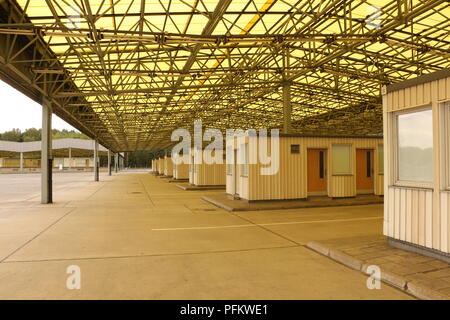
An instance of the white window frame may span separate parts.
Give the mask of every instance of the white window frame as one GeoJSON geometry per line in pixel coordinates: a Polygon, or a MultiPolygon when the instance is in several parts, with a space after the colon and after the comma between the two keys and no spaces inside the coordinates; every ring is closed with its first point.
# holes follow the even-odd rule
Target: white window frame
{"type": "MultiPolygon", "coordinates": [[[[432,115],[434,119],[434,111],[431,104],[426,105],[417,107],[399,111],[391,113],[393,118],[391,132],[392,142],[391,146],[393,155],[393,169],[394,185],[396,186],[413,188],[434,189],[434,181],[430,182],[404,181],[399,179],[399,166],[398,145],[399,147],[398,122],[399,116],[409,114],[416,113],[424,111],[432,111],[432,115]]],[[[436,146],[435,145],[434,136],[433,139],[433,153],[436,146]]],[[[434,165],[432,170],[435,170],[434,165]]]]}
{"type": "Polygon", "coordinates": [[[440,133],[442,137],[441,141],[442,141],[441,148],[443,155],[441,158],[441,167],[442,173],[441,177],[444,176],[444,188],[446,191],[450,191],[450,101],[446,101],[441,104],[441,109],[440,107],[442,119],[442,130],[440,133]]]}
{"type": "MultiPolygon", "coordinates": [[[[231,176],[233,176],[234,175],[233,170],[234,163],[228,163],[228,161],[227,161],[230,156],[228,156],[228,153],[233,153],[233,159],[234,157],[234,151],[235,149],[231,147],[227,147],[226,150],[225,156],[224,158],[226,166],[226,175],[231,176]]],[[[234,158],[233,161],[236,161],[234,158]]]]}
{"type": "Polygon", "coordinates": [[[244,153],[243,158],[244,163],[241,164],[240,172],[240,176],[243,177],[248,177],[249,173],[249,146],[248,142],[243,144],[242,143],[241,147],[244,153]]]}

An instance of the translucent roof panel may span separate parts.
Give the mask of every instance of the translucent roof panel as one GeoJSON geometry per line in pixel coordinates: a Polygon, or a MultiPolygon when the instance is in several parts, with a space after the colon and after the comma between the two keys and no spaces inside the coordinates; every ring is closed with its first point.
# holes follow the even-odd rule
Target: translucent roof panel
{"type": "Polygon", "coordinates": [[[293,130],[298,133],[329,134],[332,130],[344,134],[373,135],[382,133],[380,90],[382,86],[450,67],[450,5],[448,1],[394,0],[323,1],[317,0],[168,0],[5,0],[3,4],[15,7],[13,20],[0,22],[0,36],[17,35],[22,38],[10,63],[17,70],[31,70],[30,83],[35,83],[35,92],[48,92],[60,115],[115,150],[163,148],[171,145],[170,134],[176,128],[192,128],[194,119],[202,119],[205,126],[220,128],[280,128],[283,122],[283,87],[289,86],[292,108],[293,130]]]}

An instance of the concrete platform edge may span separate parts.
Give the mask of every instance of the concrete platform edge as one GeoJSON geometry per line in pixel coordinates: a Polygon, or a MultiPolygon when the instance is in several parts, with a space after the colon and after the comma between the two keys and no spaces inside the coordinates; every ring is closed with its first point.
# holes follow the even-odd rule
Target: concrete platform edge
{"type": "Polygon", "coordinates": [[[206,196],[202,196],[202,199],[220,208],[230,212],[237,211],[236,209],[225,205],[210,198],[206,196]]]}
{"type": "MultiPolygon", "coordinates": [[[[450,300],[450,296],[443,294],[415,281],[408,281],[403,277],[394,273],[381,271],[381,281],[397,288],[421,300],[450,300]]],[[[363,261],[352,257],[338,250],[327,247],[320,243],[313,241],[306,243],[306,247],[318,253],[328,257],[350,268],[361,272],[367,275],[368,264],[363,264],[363,261]]]]}

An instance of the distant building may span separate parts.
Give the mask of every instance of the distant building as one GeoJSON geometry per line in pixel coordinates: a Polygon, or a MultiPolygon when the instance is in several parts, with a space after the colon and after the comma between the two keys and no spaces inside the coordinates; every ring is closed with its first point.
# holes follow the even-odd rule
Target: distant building
{"type": "MultiPolygon", "coordinates": [[[[56,139],[52,141],[53,155],[53,167],[63,170],[93,170],[94,164],[94,140],[74,139],[69,139],[56,139]]],[[[29,142],[22,142],[0,141],[0,170],[5,171],[38,171],[41,166],[41,161],[40,157],[41,145],[41,141],[29,142]]],[[[107,156],[108,150],[102,146],[99,146],[99,156],[107,156]]]]}

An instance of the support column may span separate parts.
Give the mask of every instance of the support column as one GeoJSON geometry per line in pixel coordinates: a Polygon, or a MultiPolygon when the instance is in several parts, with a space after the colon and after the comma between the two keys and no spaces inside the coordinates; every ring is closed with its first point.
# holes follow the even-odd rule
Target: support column
{"type": "Polygon", "coordinates": [[[52,109],[51,102],[45,99],[44,100],[42,106],[42,125],[41,148],[41,203],[44,204],[52,203],[52,133],[51,129],[52,127],[51,123],[52,117],[52,109]]]}
{"type": "Polygon", "coordinates": [[[108,175],[111,176],[112,174],[111,156],[111,153],[109,149],[108,152],[108,175]]]}
{"type": "Polygon", "coordinates": [[[94,181],[99,181],[99,167],[98,150],[98,142],[96,139],[94,142],[94,181]]]}
{"type": "Polygon", "coordinates": [[[20,152],[20,172],[23,172],[23,163],[24,161],[23,152],[20,152]]]}
{"type": "Polygon", "coordinates": [[[115,155],[115,159],[114,163],[115,167],[115,173],[119,173],[118,172],[119,167],[118,169],[119,154],[117,152],[115,155]]]}
{"type": "Polygon", "coordinates": [[[69,148],[69,167],[68,165],[69,170],[71,170],[72,158],[72,152],[70,146],[69,148]]]}
{"type": "Polygon", "coordinates": [[[291,97],[291,93],[290,91],[291,83],[287,81],[283,83],[283,133],[287,134],[292,133],[292,112],[291,97]]]}

